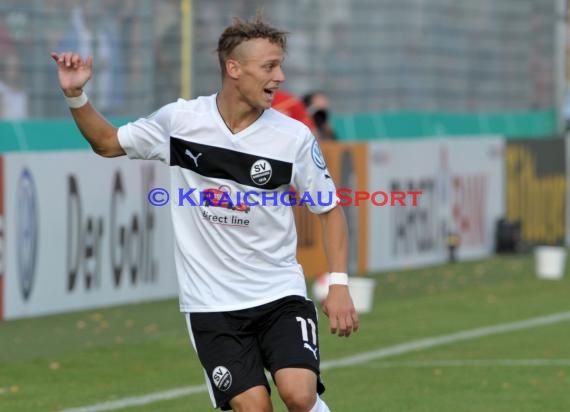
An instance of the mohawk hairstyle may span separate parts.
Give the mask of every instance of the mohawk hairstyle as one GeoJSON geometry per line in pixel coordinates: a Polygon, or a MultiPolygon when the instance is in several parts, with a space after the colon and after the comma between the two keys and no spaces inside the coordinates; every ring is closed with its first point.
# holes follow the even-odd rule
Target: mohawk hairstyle
{"type": "Polygon", "coordinates": [[[270,25],[264,21],[262,10],[258,9],[254,18],[250,21],[245,21],[235,16],[233,22],[230,26],[226,27],[219,39],[217,50],[222,76],[226,74],[225,63],[230,57],[235,48],[245,41],[253,39],[268,39],[271,43],[279,45],[286,53],[287,39],[288,32],[280,30],[270,25]]]}

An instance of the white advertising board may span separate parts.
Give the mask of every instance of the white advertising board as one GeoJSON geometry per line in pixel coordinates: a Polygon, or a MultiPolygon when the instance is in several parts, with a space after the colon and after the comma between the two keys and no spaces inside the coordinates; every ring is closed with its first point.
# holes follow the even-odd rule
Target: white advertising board
{"type": "Polygon", "coordinates": [[[457,233],[461,241],[456,253],[459,259],[489,256],[494,250],[494,226],[504,211],[504,174],[503,139],[499,137],[485,137],[471,138],[466,137],[450,139],[441,138],[369,143],[369,191],[400,192],[406,192],[403,202],[389,202],[383,206],[369,206],[369,216],[368,269],[373,271],[397,268],[415,267],[443,262],[448,258],[447,238],[450,233],[457,233]],[[416,202],[410,192],[422,191],[416,197],[416,202]]]}
{"type": "Polygon", "coordinates": [[[450,190],[451,194],[451,220],[455,231],[459,234],[460,240],[458,251],[459,259],[481,258],[493,255],[495,248],[495,234],[497,222],[504,216],[506,208],[506,201],[504,141],[500,138],[484,138],[454,139],[448,139],[449,167],[451,174],[450,190]]]}
{"type": "Polygon", "coordinates": [[[14,153],[4,155],[4,294],[4,318],[10,319],[177,296],[177,283],[173,255],[173,236],[168,207],[153,207],[146,198],[149,190],[156,187],[169,188],[168,167],[160,162],[131,161],[125,158],[103,159],[89,152],[71,151],[63,152],[14,153]]]}

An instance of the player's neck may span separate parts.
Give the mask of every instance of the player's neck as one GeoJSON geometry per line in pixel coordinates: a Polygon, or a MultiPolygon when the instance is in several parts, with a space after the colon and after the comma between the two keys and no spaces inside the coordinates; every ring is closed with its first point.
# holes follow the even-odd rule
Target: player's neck
{"type": "Polygon", "coordinates": [[[250,105],[227,92],[222,89],[216,98],[216,102],[219,113],[230,131],[234,134],[238,133],[248,127],[258,119],[265,110],[251,107],[250,105]]]}

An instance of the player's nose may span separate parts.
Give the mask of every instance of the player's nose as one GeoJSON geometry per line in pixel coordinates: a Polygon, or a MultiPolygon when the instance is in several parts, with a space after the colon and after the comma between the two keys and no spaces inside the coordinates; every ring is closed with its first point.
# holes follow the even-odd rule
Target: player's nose
{"type": "Polygon", "coordinates": [[[276,68],[273,81],[274,80],[276,82],[283,83],[285,80],[285,76],[283,70],[281,66],[280,66],[276,68]]]}

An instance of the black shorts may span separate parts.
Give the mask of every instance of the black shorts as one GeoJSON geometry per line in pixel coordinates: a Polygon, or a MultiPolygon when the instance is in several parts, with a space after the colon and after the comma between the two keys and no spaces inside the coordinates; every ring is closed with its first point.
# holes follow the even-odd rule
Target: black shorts
{"type": "Polygon", "coordinates": [[[316,392],[322,394],[325,388],[320,379],[319,372],[320,355],[318,343],[317,312],[313,302],[299,296],[290,296],[257,307],[236,311],[187,314],[188,326],[192,341],[206,374],[210,395],[215,407],[219,407],[223,410],[230,410],[229,401],[237,395],[255,386],[264,385],[270,393],[270,387],[263,369],[267,369],[273,377],[277,370],[288,367],[305,368],[313,371],[318,375],[316,392]]]}

